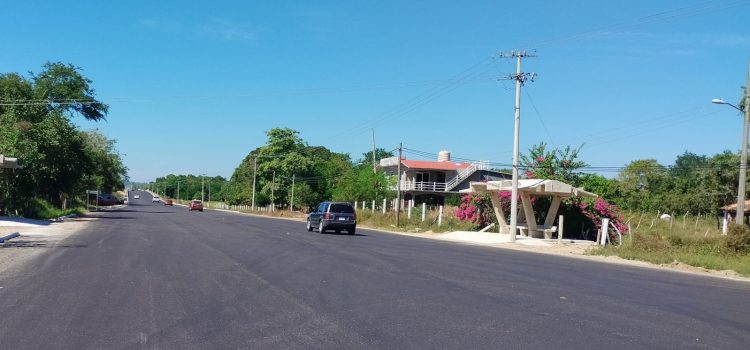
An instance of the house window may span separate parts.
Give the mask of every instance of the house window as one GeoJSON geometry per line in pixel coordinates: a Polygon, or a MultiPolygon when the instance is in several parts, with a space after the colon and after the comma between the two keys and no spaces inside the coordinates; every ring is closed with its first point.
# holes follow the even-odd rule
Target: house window
{"type": "Polygon", "coordinates": [[[442,183],[446,182],[446,177],[445,173],[437,173],[436,176],[436,182],[442,183]]]}
{"type": "Polygon", "coordinates": [[[423,172],[417,172],[415,178],[416,182],[429,182],[429,173],[423,172]]]}

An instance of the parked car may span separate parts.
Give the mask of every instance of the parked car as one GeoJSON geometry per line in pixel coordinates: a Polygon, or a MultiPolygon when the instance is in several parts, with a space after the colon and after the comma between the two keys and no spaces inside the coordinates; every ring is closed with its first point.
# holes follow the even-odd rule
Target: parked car
{"type": "Polygon", "coordinates": [[[114,205],[123,204],[122,200],[121,200],[117,197],[111,194],[102,194],[98,196],[98,205],[105,206],[110,206],[114,205]]]}
{"type": "Polygon", "coordinates": [[[197,210],[202,212],[203,210],[203,204],[201,200],[192,200],[189,206],[189,211],[197,210]]]}
{"type": "Polygon", "coordinates": [[[345,229],[349,235],[354,235],[356,230],[356,214],[353,205],[347,202],[321,202],[314,210],[308,214],[307,223],[307,230],[312,232],[313,228],[317,228],[319,233],[323,233],[327,230],[334,230],[338,233],[345,229]]]}
{"type": "Polygon", "coordinates": [[[164,205],[167,206],[167,205],[169,206],[173,206],[173,201],[171,199],[167,199],[164,201],[164,205]]]}
{"type": "Polygon", "coordinates": [[[157,203],[161,201],[159,196],[153,196],[152,199],[152,203],[157,202],[157,203]]]}

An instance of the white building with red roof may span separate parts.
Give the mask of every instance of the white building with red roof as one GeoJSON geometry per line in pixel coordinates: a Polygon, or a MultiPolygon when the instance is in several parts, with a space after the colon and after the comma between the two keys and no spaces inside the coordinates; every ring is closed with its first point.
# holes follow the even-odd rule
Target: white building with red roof
{"type": "MultiPolygon", "coordinates": [[[[451,161],[449,152],[441,151],[438,155],[438,161],[401,159],[401,179],[400,186],[404,200],[415,199],[416,203],[425,202],[432,204],[443,204],[445,198],[448,194],[455,193],[470,187],[470,182],[491,181],[510,179],[512,175],[489,169],[488,161],[468,162],[459,162],[451,161]]],[[[398,156],[380,160],[380,167],[387,175],[396,176],[398,172],[398,156]]]]}

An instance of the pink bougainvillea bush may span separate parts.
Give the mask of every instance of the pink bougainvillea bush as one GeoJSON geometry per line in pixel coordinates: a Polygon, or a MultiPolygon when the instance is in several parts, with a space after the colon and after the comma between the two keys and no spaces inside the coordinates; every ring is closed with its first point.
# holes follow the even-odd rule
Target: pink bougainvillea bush
{"type": "MultiPolygon", "coordinates": [[[[489,195],[491,195],[486,193],[480,194],[467,194],[462,196],[461,201],[455,213],[456,217],[460,220],[465,221],[469,221],[483,227],[495,222],[496,220],[489,195]]],[[[504,212],[510,212],[511,204],[511,192],[499,192],[498,194],[504,212]]],[[[536,201],[532,197],[532,206],[536,201]]],[[[518,201],[520,207],[520,197],[518,201]]]]}
{"type": "Polygon", "coordinates": [[[628,232],[627,226],[624,222],[624,218],[617,207],[614,205],[601,198],[598,197],[592,201],[583,200],[578,203],[578,207],[583,215],[593,224],[596,229],[601,229],[602,218],[609,218],[611,223],[615,225],[620,232],[624,234],[628,232]]]}
{"type": "Polygon", "coordinates": [[[491,212],[491,205],[490,201],[487,197],[487,195],[477,194],[466,194],[461,197],[461,202],[456,210],[455,216],[462,221],[469,221],[480,226],[485,226],[495,219],[488,214],[491,212]]]}
{"type": "MultiPolygon", "coordinates": [[[[586,228],[584,231],[588,232],[588,228],[601,229],[601,218],[606,217],[625,235],[628,231],[622,215],[617,207],[601,198],[592,200],[570,199],[563,202],[560,209],[560,213],[566,213],[566,226],[586,228]],[[579,222],[584,226],[578,226],[579,222]]],[[[458,220],[469,221],[483,227],[496,221],[489,194],[466,194],[461,197],[461,202],[455,213],[458,220]]],[[[498,194],[504,212],[509,214],[511,205],[511,192],[500,192],[498,194]]],[[[549,201],[540,201],[532,196],[532,204],[536,211],[543,211],[549,205],[549,201]]],[[[536,212],[537,218],[546,213],[536,212]]],[[[586,238],[585,232],[581,232],[582,238],[586,238]]]]}

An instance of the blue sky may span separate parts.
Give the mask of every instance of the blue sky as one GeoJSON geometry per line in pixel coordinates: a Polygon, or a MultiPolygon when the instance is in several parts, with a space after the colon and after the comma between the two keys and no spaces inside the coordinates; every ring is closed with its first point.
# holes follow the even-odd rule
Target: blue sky
{"type": "Polygon", "coordinates": [[[515,61],[498,58],[499,50],[536,49],[537,57],[523,61],[523,71],[538,73],[537,81],[527,84],[522,92],[521,151],[541,141],[558,148],[584,145],[579,157],[594,167],[620,167],[635,159],[654,158],[666,166],[685,151],[707,155],[740,148],[742,119],[732,108],[709,103],[718,96],[736,104],[747,79],[750,35],[745,26],[750,1],[461,1],[126,1],[29,1],[0,5],[0,72],[38,72],[45,61],[59,61],[80,66],[93,82],[98,97],[111,106],[106,122],[75,121],[85,129],[96,128],[115,140],[134,181],[148,181],[168,173],[230,175],[247,153],[265,142],[265,131],[274,127],[292,127],[307,143],[350,154],[355,160],[371,148],[371,131],[374,127],[377,146],[390,150],[402,142],[410,149],[433,153],[447,148],[455,157],[511,163],[515,90],[512,81],[497,80],[515,71],[515,61]]]}

